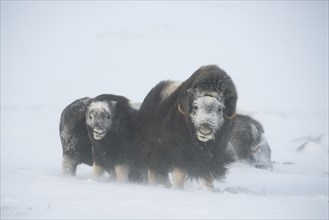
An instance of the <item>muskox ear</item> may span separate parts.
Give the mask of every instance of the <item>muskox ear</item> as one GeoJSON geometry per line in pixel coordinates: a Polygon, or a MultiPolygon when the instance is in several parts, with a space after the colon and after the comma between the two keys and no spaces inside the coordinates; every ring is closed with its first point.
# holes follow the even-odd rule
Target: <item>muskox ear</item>
{"type": "Polygon", "coordinates": [[[230,94],[225,97],[225,104],[224,117],[227,119],[233,119],[235,117],[236,113],[236,109],[237,95],[231,94],[230,94]]]}

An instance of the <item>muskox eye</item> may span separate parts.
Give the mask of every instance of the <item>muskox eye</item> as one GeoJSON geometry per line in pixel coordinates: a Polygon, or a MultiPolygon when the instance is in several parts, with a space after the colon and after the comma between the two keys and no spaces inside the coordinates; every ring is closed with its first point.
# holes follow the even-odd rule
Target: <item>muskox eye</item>
{"type": "Polygon", "coordinates": [[[194,111],[197,111],[198,110],[198,106],[194,105],[193,108],[194,111]]]}
{"type": "Polygon", "coordinates": [[[219,107],[218,112],[221,112],[223,110],[220,108],[219,107]]]}
{"type": "Polygon", "coordinates": [[[107,118],[108,119],[110,119],[110,115],[108,113],[107,118]]]}
{"type": "Polygon", "coordinates": [[[89,115],[89,119],[92,119],[92,117],[93,116],[89,115]]]}

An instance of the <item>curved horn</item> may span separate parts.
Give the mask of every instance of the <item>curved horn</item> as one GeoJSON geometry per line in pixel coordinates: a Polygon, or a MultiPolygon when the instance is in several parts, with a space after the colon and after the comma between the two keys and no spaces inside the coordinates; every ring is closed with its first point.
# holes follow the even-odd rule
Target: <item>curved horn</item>
{"type": "Polygon", "coordinates": [[[260,145],[256,146],[253,150],[252,148],[250,149],[251,153],[256,153],[259,149],[261,146],[262,145],[260,145]]]}
{"type": "Polygon", "coordinates": [[[178,105],[178,110],[181,114],[186,115],[187,115],[189,114],[185,112],[181,109],[180,105],[180,101],[178,105]]]}
{"type": "Polygon", "coordinates": [[[224,114],[224,118],[230,120],[234,119],[236,116],[236,112],[235,112],[230,116],[225,116],[224,114]]]}

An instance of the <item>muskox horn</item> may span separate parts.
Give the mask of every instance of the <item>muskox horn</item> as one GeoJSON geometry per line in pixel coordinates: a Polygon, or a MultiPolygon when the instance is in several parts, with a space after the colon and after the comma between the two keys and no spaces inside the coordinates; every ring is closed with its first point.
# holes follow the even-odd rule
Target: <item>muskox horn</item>
{"type": "Polygon", "coordinates": [[[188,113],[183,111],[180,106],[180,102],[178,105],[178,110],[181,114],[186,115],[188,115],[188,113]]]}
{"type": "Polygon", "coordinates": [[[260,149],[261,145],[258,145],[258,146],[250,148],[251,153],[255,153],[260,149]]]}
{"type": "Polygon", "coordinates": [[[236,112],[235,112],[230,116],[228,116],[224,115],[224,118],[230,120],[234,119],[236,115],[236,112]]]}

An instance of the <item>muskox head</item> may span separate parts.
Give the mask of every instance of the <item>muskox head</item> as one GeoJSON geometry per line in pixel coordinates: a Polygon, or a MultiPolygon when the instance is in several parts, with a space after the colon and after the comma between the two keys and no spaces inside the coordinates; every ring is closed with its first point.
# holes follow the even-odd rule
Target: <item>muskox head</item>
{"type": "Polygon", "coordinates": [[[113,122],[114,109],[116,104],[115,100],[110,102],[102,101],[92,101],[87,108],[86,115],[86,121],[87,127],[89,134],[93,139],[97,140],[101,140],[108,134],[111,129],[113,122]]]}
{"type": "Polygon", "coordinates": [[[236,112],[237,93],[232,80],[224,71],[215,66],[201,67],[192,77],[196,74],[199,78],[194,81],[190,88],[187,88],[184,94],[181,98],[178,104],[178,108],[179,112],[188,116],[192,126],[192,131],[196,134],[192,134],[200,141],[205,142],[216,139],[216,135],[222,130],[225,125],[227,120],[232,120],[235,116],[236,112]]]}
{"type": "Polygon", "coordinates": [[[214,92],[203,92],[196,89],[189,89],[188,92],[190,96],[190,105],[191,105],[189,114],[188,114],[194,128],[196,138],[202,142],[206,142],[215,139],[217,134],[220,130],[224,124],[225,120],[225,103],[223,98],[220,93],[214,92]]]}

